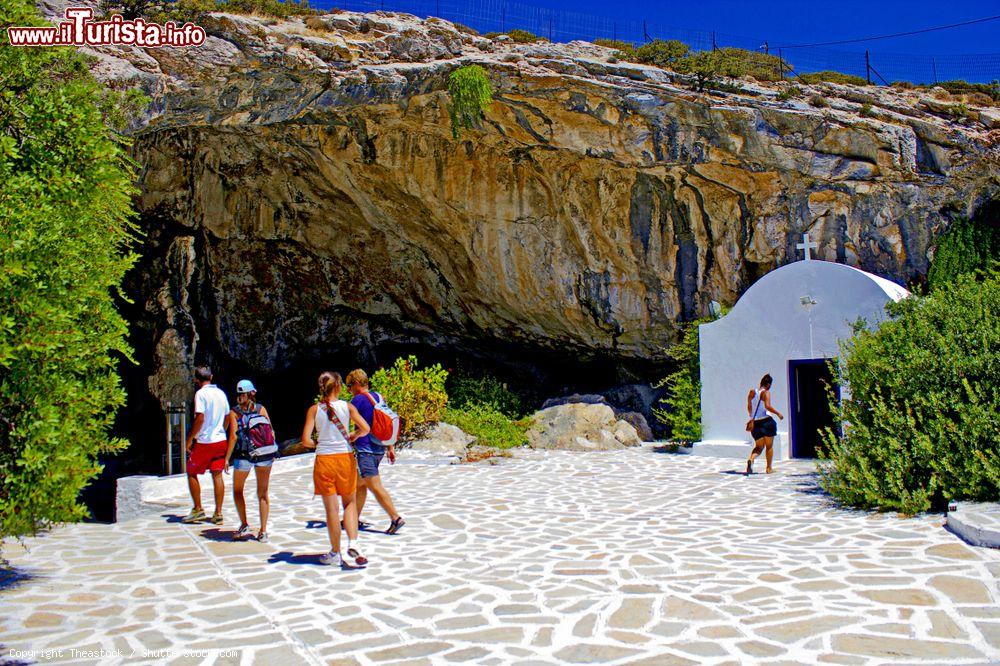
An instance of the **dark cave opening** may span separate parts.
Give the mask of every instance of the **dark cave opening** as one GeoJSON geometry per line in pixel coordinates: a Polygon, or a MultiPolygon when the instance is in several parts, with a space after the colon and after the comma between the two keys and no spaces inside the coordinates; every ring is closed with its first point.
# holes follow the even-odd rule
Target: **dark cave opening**
{"type": "MultiPolygon", "coordinates": [[[[474,376],[491,375],[508,385],[531,411],[539,408],[546,399],[574,394],[603,393],[624,385],[649,385],[658,381],[670,370],[667,364],[571,349],[552,349],[512,343],[433,345],[428,343],[387,341],[367,348],[311,350],[286,359],[277,370],[257,371],[246,361],[229,356],[217,348],[200,352],[195,362],[210,364],[215,374],[215,382],[234,401],[236,381],[249,377],[258,389],[258,401],[267,407],[279,441],[300,437],[306,411],[316,396],[316,379],[322,370],[335,370],[344,375],[358,366],[370,373],[402,356],[416,355],[422,367],[439,362],[446,369],[474,376]]],[[[165,413],[148,389],[148,377],[153,360],[148,338],[145,347],[136,345],[136,364],[123,362],[120,371],[129,398],[116,421],[115,434],[127,438],[132,444],[118,455],[101,457],[105,470],[84,490],[83,499],[96,521],[113,521],[116,480],[123,476],[139,474],[159,475],[163,473],[166,436],[165,413]]],[[[644,411],[656,434],[662,432],[647,410],[624,402],[620,407],[626,411],[644,411]]],[[[142,332],[142,326],[133,326],[133,337],[142,332]]]]}

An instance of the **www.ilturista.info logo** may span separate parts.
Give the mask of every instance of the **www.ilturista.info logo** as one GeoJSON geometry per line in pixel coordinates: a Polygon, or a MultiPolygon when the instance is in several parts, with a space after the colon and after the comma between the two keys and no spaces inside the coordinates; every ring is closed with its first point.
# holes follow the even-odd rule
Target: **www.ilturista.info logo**
{"type": "Polygon", "coordinates": [[[116,14],[103,21],[92,21],[93,11],[90,7],[68,7],[65,12],[65,20],[54,26],[37,27],[17,26],[7,28],[9,43],[14,46],[61,46],[130,45],[145,47],[178,47],[197,46],[203,44],[207,34],[203,28],[190,22],[180,26],[171,21],[161,24],[147,22],[140,18],[127,20],[116,14]]]}

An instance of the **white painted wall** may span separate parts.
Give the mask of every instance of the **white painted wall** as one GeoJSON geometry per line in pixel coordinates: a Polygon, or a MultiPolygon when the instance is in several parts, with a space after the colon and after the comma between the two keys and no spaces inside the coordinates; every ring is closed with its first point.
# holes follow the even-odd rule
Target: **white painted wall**
{"type": "Polygon", "coordinates": [[[885,303],[906,297],[909,293],[897,284],[847,265],[817,260],[794,262],[768,273],[751,287],[724,318],[699,326],[701,360],[703,452],[708,455],[720,455],[712,452],[728,445],[750,444],[750,435],[744,430],[747,419],[746,398],[749,390],[758,386],[760,378],[767,372],[773,376],[772,405],[787,418],[778,425],[785,455],[789,449],[788,360],[839,357],[839,342],[851,336],[851,324],[861,317],[873,323],[885,319],[885,303]],[[817,302],[808,308],[801,301],[806,295],[817,302]]]}

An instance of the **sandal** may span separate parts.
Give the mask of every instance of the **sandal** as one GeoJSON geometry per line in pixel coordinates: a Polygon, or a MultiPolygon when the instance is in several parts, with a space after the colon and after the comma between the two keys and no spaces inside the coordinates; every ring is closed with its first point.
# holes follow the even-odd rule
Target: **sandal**
{"type": "Polygon", "coordinates": [[[386,534],[391,535],[396,534],[405,524],[405,520],[400,516],[392,521],[389,527],[386,531],[386,534]]]}

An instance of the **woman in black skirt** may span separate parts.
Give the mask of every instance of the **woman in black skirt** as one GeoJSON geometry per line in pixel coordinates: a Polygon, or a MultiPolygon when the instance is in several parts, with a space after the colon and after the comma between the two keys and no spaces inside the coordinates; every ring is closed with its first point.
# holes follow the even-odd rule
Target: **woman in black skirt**
{"type": "Polygon", "coordinates": [[[755,445],[746,464],[746,475],[753,474],[753,460],[766,448],[766,473],[772,473],[773,441],[777,431],[777,424],[769,412],[783,420],[783,416],[778,411],[772,407],[770,400],[770,389],[773,381],[770,374],[765,374],[761,380],[759,388],[750,390],[747,399],[748,414],[753,424],[750,429],[755,445]]]}

